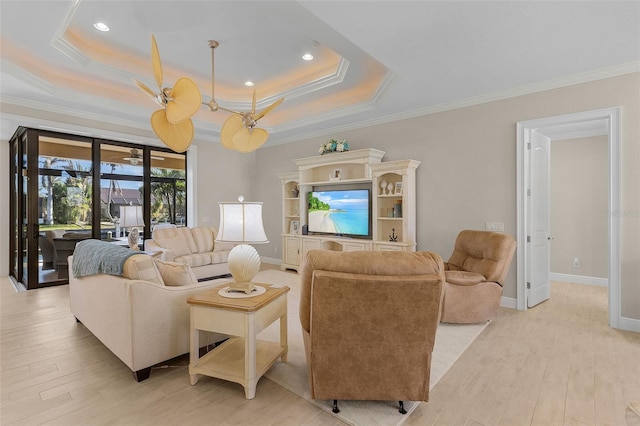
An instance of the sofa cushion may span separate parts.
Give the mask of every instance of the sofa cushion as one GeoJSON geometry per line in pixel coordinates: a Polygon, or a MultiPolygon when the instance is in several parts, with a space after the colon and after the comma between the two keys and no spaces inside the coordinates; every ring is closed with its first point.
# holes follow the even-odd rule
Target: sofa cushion
{"type": "Polygon", "coordinates": [[[149,281],[161,285],[165,284],[159,271],[152,257],[145,254],[137,254],[130,257],[124,262],[123,269],[123,277],[133,280],[140,280],[149,281]]]}
{"type": "Polygon", "coordinates": [[[210,264],[218,264],[225,263],[228,261],[229,251],[215,251],[207,253],[210,256],[211,260],[210,264]]]}
{"type": "Polygon", "coordinates": [[[182,286],[194,284],[198,282],[196,277],[191,268],[187,264],[175,262],[165,261],[158,259],[154,259],[166,286],[182,286]]]}
{"type": "Polygon", "coordinates": [[[214,252],[223,251],[227,251],[227,252],[233,249],[236,245],[236,243],[226,242],[215,242],[214,248],[214,252]]]}
{"type": "Polygon", "coordinates": [[[194,253],[196,254],[191,254],[180,256],[176,256],[174,260],[179,263],[183,263],[192,267],[196,267],[211,264],[211,256],[207,253],[194,253]]]}
{"type": "Polygon", "coordinates": [[[176,257],[198,252],[196,243],[190,229],[187,227],[181,227],[179,228],[165,228],[156,230],[154,240],[156,244],[163,248],[168,249],[173,251],[176,257]]]}
{"type": "Polygon", "coordinates": [[[214,246],[214,242],[217,231],[215,228],[209,227],[195,227],[190,229],[195,242],[198,251],[192,251],[192,253],[200,253],[211,252],[214,246]]]}

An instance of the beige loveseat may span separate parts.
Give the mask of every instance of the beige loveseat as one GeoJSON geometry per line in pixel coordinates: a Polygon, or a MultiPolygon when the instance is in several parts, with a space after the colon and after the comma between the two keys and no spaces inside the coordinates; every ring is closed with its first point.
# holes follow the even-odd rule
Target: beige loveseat
{"type": "MultiPolygon", "coordinates": [[[[71,313],[110,350],[132,370],[134,378],[138,381],[148,378],[154,365],[189,352],[189,309],[186,299],[221,284],[218,280],[198,283],[188,266],[156,260],[145,254],[135,254],[124,261],[123,276],[103,274],[75,277],[73,273],[73,256],[69,257],[69,285],[71,313]]],[[[226,336],[213,333],[201,333],[200,341],[204,345],[222,341],[226,336]]]]}
{"type": "Polygon", "coordinates": [[[235,245],[228,243],[215,242],[217,230],[211,227],[179,227],[175,228],[169,228],[155,229],[153,233],[153,239],[145,241],[144,247],[146,252],[160,251],[162,260],[172,261],[189,265],[198,279],[227,275],[230,273],[227,262],[229,252],[235,245]]]}

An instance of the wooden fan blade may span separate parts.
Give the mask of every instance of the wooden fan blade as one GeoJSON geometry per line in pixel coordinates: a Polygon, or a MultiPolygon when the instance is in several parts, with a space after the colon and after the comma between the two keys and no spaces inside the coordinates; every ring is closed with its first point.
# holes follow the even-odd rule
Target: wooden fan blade
{"type": "Polygon", "coordinates": [[[256,115],[254,115],[254,121],[258,120],[264,116],[269,112],[281,104],[284,100],[284,98],[281,98],[276,101],[264,109],[259,113],[256,115]]]}
{"type": "Polygon", "coordinates": [[[155,100],[157,97],[156,93],[147,86],[141,82],[136,79],[137,80],[134,80],[139,87],[147,94],[155,100]]]}
{"type": "Polygon", "coordinates": [[[202,104],[202,100],[200,92],[194,81],[188,78],[180,78],[173,87],[172,92],[172,96],[173,100],[167,102],[166,109],[166,117],[169,122],[175,124],[187,119],[194,115],[198,110],[202,104]]]}
{"type": "Polygon", "coordinates": [[[228,149],[235,150],[235,147],[232,142],[232,139],[235,133],[243,127],[242,121],[242,117],[234,114],[228,117],[222,127],[220,137],[222,145],[228,149]]]}
{"type": "Polygon", "coordinates": [[[266,130],[257,128],[250,129],[242,128],[233,135],[232,142],[236,150],[242,153],[248,153],[254,151],[264,144],[268,138],[268,133],[266,130]]]}
{"type": "Polygon", "coordinates": [[[163,76],[161,62],[159,52],[156,41],[155,37],[152,35],[151,53],[152,63],[155,79],[157,84],[160,89],[162,88],[163,76]]]}
{"type": "Polygon", "coordinates": [[[154,131],[160,140],[172,150],[180,153],[186,151],[190,145],[194,135],[194,127],[190,118],[179,123],[170,123],[166,117],[166,113],[164,109],[161,109],[154,112],[151,117],[151,125],[154,131]]]}

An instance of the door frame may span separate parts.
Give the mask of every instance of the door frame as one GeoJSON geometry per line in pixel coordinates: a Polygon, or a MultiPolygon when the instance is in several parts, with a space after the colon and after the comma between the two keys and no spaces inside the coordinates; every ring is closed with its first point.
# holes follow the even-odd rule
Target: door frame
{"type": "Polygon", "coordinates": [[[529,235],[529,203],[526,190],[530,187],[529,178],[531,174],[529,157],[527,148],[530,132],[536,130],[544,134],[546,131],[572,133],[577,137],[588,136],[594,123],[605,123],[608,140],[608,214],[608,311],[609,325],[614,328],[620,328],[621,318],[620,218],[616,213],[620,211],[620,107],[609,108],[517,122],[517,288],[516,306],[518,310],[527,310],[527,291],[526,284],[529,273],[527,235],[529,235]]]}

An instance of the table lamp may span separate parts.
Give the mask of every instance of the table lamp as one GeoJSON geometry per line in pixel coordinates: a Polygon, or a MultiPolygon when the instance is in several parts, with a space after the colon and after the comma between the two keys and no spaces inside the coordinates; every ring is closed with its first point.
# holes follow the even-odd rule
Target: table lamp
{"type": "Polygon", "coordinates": [[[129,247],[132,249],[138,249],[138,241],[139,231],[136,227],[143,227],[144,225],[142,206],[136,205],[124,205],[120,207],[120,225],[123,229],[132,228],[129,232],[129,247]]]}
{"type": "Polygon", "coordinates": [[[228,257],[228,266],[234,281],[230,283],[228,291],[237,291],[251,294],[254,289],[253,278],[260,269],[260,257],[255,248],[246,243],[255,244],[268,243],[263,224],[262,215],[262,202],[244,202],[244,196],[239,196],[237,202],[220,202],[220,220],[216,242],[227,242],[240,243],[231,250],[228,257]]]}

